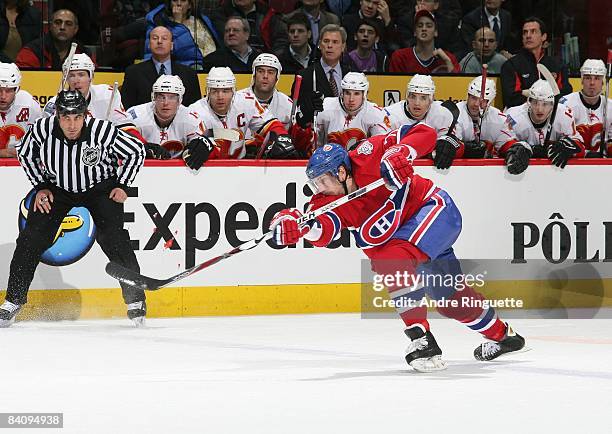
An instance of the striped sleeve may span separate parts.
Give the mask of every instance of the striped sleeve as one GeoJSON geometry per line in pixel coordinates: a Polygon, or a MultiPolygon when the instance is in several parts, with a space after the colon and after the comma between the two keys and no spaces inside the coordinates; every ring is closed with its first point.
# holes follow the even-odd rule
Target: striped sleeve
{"type": "Polygon", "coordinates": [[[30,126],[25,136],[16,147],[18,159],[28,178],[36,190],[39,191],[52,185],[46,178],[42,169],[41,156],[41,146],[45,137],[48,133],[51,118],[44,118],[38,120],[30,126]]]}
{"type": "Polygon", "coordinates": [[[117,129],[114,142],[112,146],[113,149],[118,156],[123,159],[123,163],[121,171],[118,178],[118,183],[129,187],[134,180],[138,172],[144,163],[145,155],[145,150],[142,142],[132,135],[122,130],[117,129]]]}

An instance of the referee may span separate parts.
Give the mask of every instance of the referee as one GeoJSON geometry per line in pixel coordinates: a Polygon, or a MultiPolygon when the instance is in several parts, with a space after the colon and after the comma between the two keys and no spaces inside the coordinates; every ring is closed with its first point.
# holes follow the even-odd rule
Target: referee
{"type": "MultiPolygon", "coordinates": [[[[8,327],[13,323],[18,312],[27,301],[27,294],[42,253],[51,246],[55,235],[63,219],[72,207],[81,206],[88,209],[97,228],[96,240],[108,258],[133,270],[139,271],[139,265],[130,244],[129,233],[123,228],[123,203],[127,198],[126,189],[135,178],[144,161],[145,154],[143,146],[139,140],[114,126],[111,122],[85,116],[87,102],[79,91],[61,91],[56,99],[56,115],[36,120],[17,149],[19,161],[36,191],[35,199],[31,202],[25,228],[20,232],[10,267],[10,272],[5,302],[0,307],[0,327],[8,327]],[[119,170],[118,159],[124,160],[119,170]]],[[[146,311],[145,292],[121,283],[128,316],[137,326],[144,325],[146,311]]]]}

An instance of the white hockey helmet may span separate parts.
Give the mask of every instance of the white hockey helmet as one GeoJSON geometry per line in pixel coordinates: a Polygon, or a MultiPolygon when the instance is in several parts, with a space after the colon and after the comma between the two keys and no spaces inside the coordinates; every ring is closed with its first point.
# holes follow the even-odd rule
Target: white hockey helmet
{"type": "Polygon", "coordinates": [[[253,62],[252,69],[253,76],[254,75],[257,67],[265,66],[277,69],[277,80],[282,72],[282,66],[278,58],[273,54],[265,53],[261,53],[263,54],[258,55],[253,62]]]}
{"type": "Polygon", "coordinates": [[[427,75],[416,74],[409,82],[407,86],[407,90],[406,97],[411,93],[417,93],[430,95],[431,99],[433,100],[435,92],[435,84],[432,79],[431,76],[427,75]]]}
{"type": "Polygon", "coordinates": [[[18,92],[21,82],[21,73],[18,67],[13,63],[4,63],[0,62],[0,87],[7,88],[16,88],[18,92]]]}
{"type": "MultiPolygon", "coordinates": [[[[467,94],[477,97],[481,97],[482,79],[482,75],[473,79],[469,84],[467,94]]],[[[483,98],[491,103],[494,99],[496,95],[496,86],[494,80],[487,78],[485,84],[485,90],[483,98]]]]}
{"type": "Polygon", "coordinates": [[[546,80],[538,79],[529,89],[529,95],[527,99],[547,102],[554,103],[554,94],[553,90],[550,85],[546,80]]]}
{"type": "Polygon", "coordinates": [[[212,67],[209,72],[207,76],[206,80],[207,94],[209,89],[216,88],[230,88],[235,91],[236,81],[233,71],[228,67],[212,67]]]}
{"type": "Polygon", "coordinates": [[[95,69],[95,65],[91,59],[88,55],[83,53],[74,54],[72,61],[70,65],[67,64],[68,60],[67,58],[63,65],[63,70],[65,74],[71,71],[84,70],[88,71],[90,79],[94,80],[93,79],[95,69]]]}
{"type": "Polygon", "coordinates": [[[156,93],[171,93],[179,95],[179,104],[182,102],[183,96],[185,92],[185,88],[180,77],[172,75],[161,75],[155,82],[152,87],[151,98],[153,102],[156,93]]]}
{"type": "Polygon", "coordinates": [[[587,75],[606,76],[606,68],[603,60],[599,59],[587,59],[585,61],[580,69],[581,76],[587,75]]]}
{"type": "Polygon", "coordinates": [[[341,90],[359,90],[364,91],[364,95],[366,95],[368,91],[369,87],[369,82],[367,78],[364,73],[358,72],[348,72],[343,78],[341,82],[341,90]]]}

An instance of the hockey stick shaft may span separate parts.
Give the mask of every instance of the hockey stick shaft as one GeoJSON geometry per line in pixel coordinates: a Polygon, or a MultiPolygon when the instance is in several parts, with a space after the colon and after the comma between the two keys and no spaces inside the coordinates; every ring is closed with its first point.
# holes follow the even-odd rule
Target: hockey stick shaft
{"type": "Polygon", "coordinates": [[[65,62],[67,66],[66,70],[62,69],[62,76],[59,88],[58,93],[64,90],[68,77],[73,58],[76,52],[77,47],[77,43],[73,42],[65,62]]]}
{"type": "Polygon", "coordinates": [[[603,123],[602,128],[600,149],[600,153],[602,157],[606,156],[607,152],[607,148],[606,143],[607,138],[606,136],[608,125],[608,116],[609,116],[607,108],[608,108],[609,88],[610,88],[609,83],[611,77],[612,71],[612,50],[608,50],[607,61],[607,73],[605,77],[605,83],[604,81],[605,88],[603,106],[603,123]]]}
{"type": "Polygon", "coordinates": [[[550,116],[549,124],[547,132],[543,145],[546,146],[550,139],[553,129],[559,102],[559,97],[560,91],[555,79],[546,66],[538,62],[537,68],[542,77],[548,82],[552,89],[555,97],[552,112],[550,116]]]}
{"type": "MultiPolygon", "coordinates": [[[[479,104],[482,105],[482,101],[485,99],[487,75],[487,64],[482,64],[482,74],[479,104]]],[[[482,123],[486,112],[486,108],[482,109],[479,105],[478,133],[477,136],[477,143],[480,143],[482,127],[482,123]]]]}
{"type": "Polygon", "coordinates": [[[113,87],[110,101],[109,102],[106,113],[105,119],[108,120],[110,119],[110,115],[113,109],[113,107],[116,97],[116,95],[118,91],[118,83],[116,80],[113,85],[113,87]]]}
{"type": "MultiPolygon", "coordinates": [[[[241,252],[255,248],[272,237],[273,231],[268,231],[261,236],[250,240],[221,255],[215,257],[188,269],[176,275],[166,279],[155,279],[142,275],[137,272],[128,269],[114,262],[109,262],[106,267],[106,272],[111,276],[124,283],[142,290],[150,290],[154,291],[192,275],[221,261],[231,257],[241,252]]],[[[303,225],[315,219],[324,213],[339,207],[351,201],[360,197],[384,184],[384,179],[381,178],[322,207],[307,213],[298,219],[298,225],[303,225]]]]}

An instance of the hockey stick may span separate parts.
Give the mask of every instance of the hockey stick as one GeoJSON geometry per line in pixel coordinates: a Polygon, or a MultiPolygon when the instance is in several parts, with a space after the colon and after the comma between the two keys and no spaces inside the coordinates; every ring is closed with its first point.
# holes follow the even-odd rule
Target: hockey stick
{"type": "Polygon", "coordinates": [[[66,72],[62,67],[62,76],[58,93],[64,90],[68,77],[73,58],[76,52],[77,47],[77,43],[73,42],[71,45],[71,47],[67,57],[65,63],[67,66],[66,72]]]}
{"type": "MultiPolygon", "coordinates": [[[[121,282],[142,290],[149,290],[154,291],[192,275],[221,261],[244,251],[252,249],[272,237],[273,231],[269,231],[260,237],[248,241],[219,256],[215,257],[188,269],[176,275],[166,279],[156,279],[142,275],[135,271],[126,268],[114,262],[109,262],[105,269],[108,274],[121,282]]],[[[307,213],[298,219],[298,225],[302,225],[329,211],[360,197],[384,184],[384,179],[381,178],[322,207],[307,213]]]]}
{"type": "Polygon", "coordinates": [[[296,124],[296,117],[298,101],[303,77],[300,75],[295,75],[295,84],[292,96],[293,102],[292,100],[291,116],[290,120],[292,126],[296,124]]]}
{"type": "Polygon", "coordinates": [[[240,134],[237,130],[222,128],[213,128],[208,130],[207,129],[205,136],[215,138],[213,139],[227,140],[232,142],[240,140],[240,134]]]}
{"type": "MultiPolygon", "coordinates": [[[[313,135],[313,142],[312,151],[316,150],[319,144],[318,142],[319,140],[317,126],[317,118],[318,112],[315,110],[313,113],[313,121],[312,125],[313,135]]],[[[313,68],[313,92],[317,92],[316,79],[316,68],[313,68]]]]}
{"type": "Polygon", "coordinates": [[[601,157],[607,156],[606,136],[608,124],[608,112],[607,112],[609,93],[609,83],[612,71],[612,50],[608,50],[607,61],[607,73],[605,77],[605,89],[603,105],[603,123],[601,137],[600,153],[601,157]]]}
{"type": "Polygon", "coordinates": [[[115,100],[116,94],[118,90],[118,82],[116,81],[115,80],[112,91],[111,98],[108,105],[105,118],[107,120],[109,120],[111,112],[112,112],[113,108],[112,109],[115,100]]]}
{"type": "Polygon", "coordinates": [[[549,140],[553,130],[553,126],[556,116],[557,110],[559,103],[559,97],[560,91],[556,81],[546,66],[538,62],[537,67],[539,72],[542,76],[549,84],[553,90],[554,100],[553,110],[552,111],[546,136],[543,145],[544,147],[549,140]]]}
{"type": "Polygon", "coordinates": [[[482,123],[486,112],[486,108],[484,109],[481,108],[480,105],[484,99],[486,89],[487,71],[487,64],[482,63],[482,76],[480,93],[479,106],[479,110],[478,131],[476,143],[480,143],[482,127],[482,123]]]}

